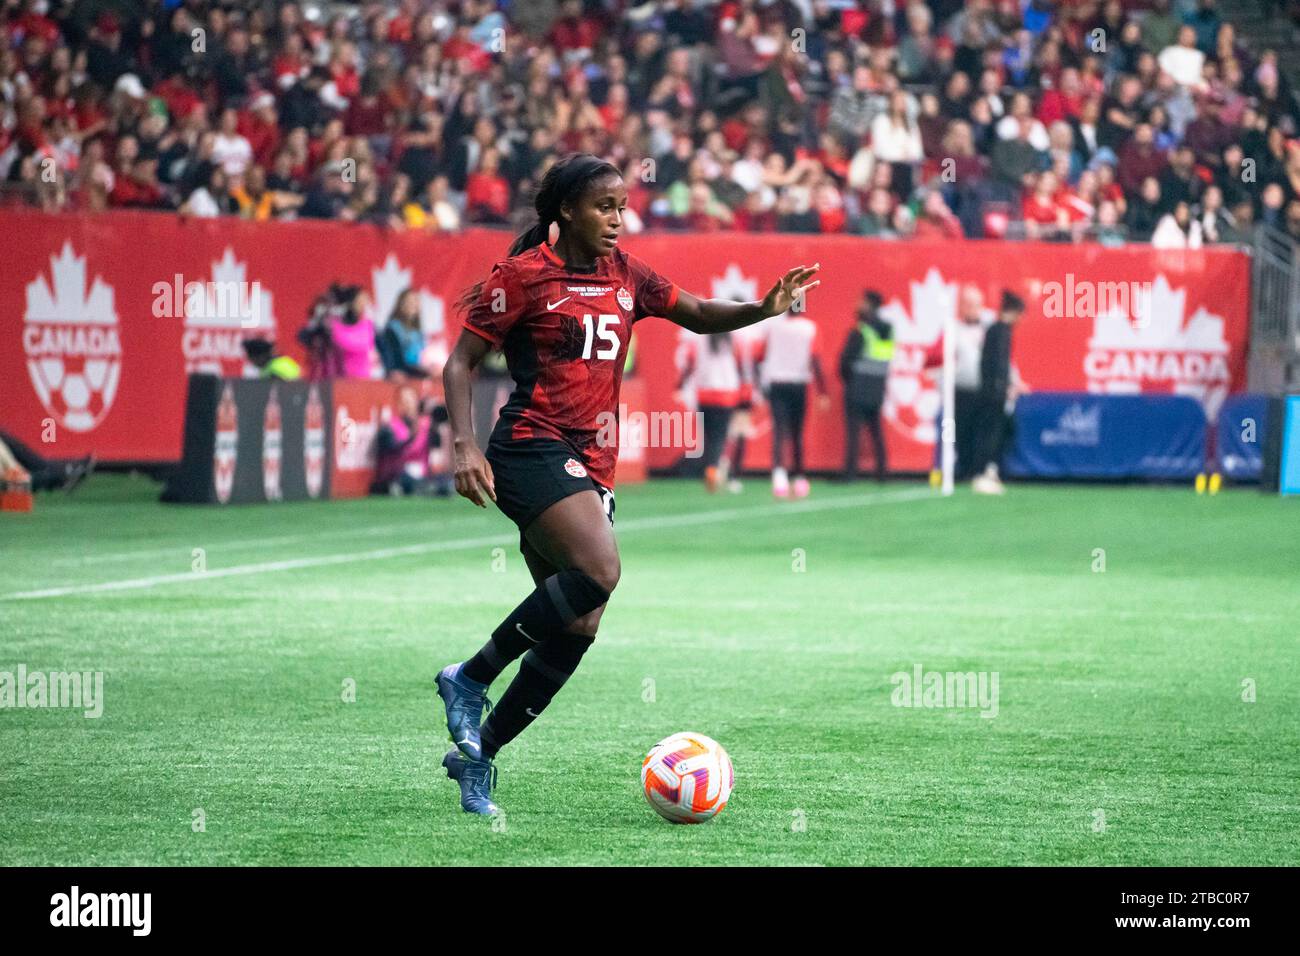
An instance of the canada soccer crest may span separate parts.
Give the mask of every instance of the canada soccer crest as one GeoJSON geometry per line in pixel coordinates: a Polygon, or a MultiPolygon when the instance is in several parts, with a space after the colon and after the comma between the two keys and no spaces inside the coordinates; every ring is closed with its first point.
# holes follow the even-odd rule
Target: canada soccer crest
{"type": "Polygon", "coordinates": [[[571,476],[577,478],[586,477],[588,473],[585,467],[574,458],[569,458],[564,465],[565,471],[571,476]]]}
{"type": "Polygon", "coordinates": [[[233,488],[238,446],[238,410],[234,395],[232,384],[228,382],[224,385],[217,409],[217,422],[214,453],[214,482],[217,501],[223,505],[229,502],[233,488]]]}
{"type": "Polygon", "coordinates": [[[113,289],[97,275],[87,290],[86,257],[77,256],[70,241],[65,243],[59,255],[50,258],[53,289],[43,273],[27,285],[23,343],[30,379],[43,406],[60,424],[74,432],[89,432],[101,423],[110,409],[119,386],[122,357],[113,289]]]}
{"type": "Polygon", "coordinates": [[[282,441],[282,413],[277,388],[272,384],[268,397],[264,415],[262,464],[263,468],[263,483],[264,495],[267,501],[278,501],[282,499],[281,477],[282,441]]]}
{"type": "Polygon", "coordinates": [[[631,312],[633,308],[634,302],[633,296],[626,288],[620,287],[616,293],[616,297],[619,305],[624,311],[631,312]]]}
{"type": "Polygon", "coordinates": [[[325,459],[325,413],[318,387],[314,384],[309,387],[305,413],[304,460],[307,493],[310,498],[317,498],[322,491],[325,459]]]}

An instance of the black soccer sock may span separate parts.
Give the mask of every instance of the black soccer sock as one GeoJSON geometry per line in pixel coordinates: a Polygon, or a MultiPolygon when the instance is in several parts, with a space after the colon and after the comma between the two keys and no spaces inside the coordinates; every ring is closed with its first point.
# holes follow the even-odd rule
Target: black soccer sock
{"type": "Polygon", "coordinates": [[[463,674],[471,680],[489,684],[513,661],[528,650],[563,632],[572,622],[604,604],[610,594],[582,570],[566,569],[544,580],[496,629],[489,640],[465,665],[463,674]]]}
{"type": "Polygon", "coordinates": [[[576,669],[585,653],[595,640],[591,637],[561,632],[524,654],[517,674],[481,728],[481,735],[484,759],[493,759],[498,751],[522,732],[545,708],[576,669]]]}

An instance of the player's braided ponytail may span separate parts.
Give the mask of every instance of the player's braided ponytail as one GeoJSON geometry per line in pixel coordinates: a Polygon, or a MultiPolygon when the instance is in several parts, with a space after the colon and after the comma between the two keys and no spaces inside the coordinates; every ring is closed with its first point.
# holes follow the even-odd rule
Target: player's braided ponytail
{"type": "MultiPolygon", "coordinates": [[[[507,256],[512,257],[547,241],[551,222],[563,223],[560,210],[563,204],[575,202],[593,179],[609,174],[620,175],[616,166],[589,153],[571,153],[555,162],[544,174],[534,199],[534,205],[539,220],[516,237],[509,248],[507,256]]],[[[479,282],[466,290],[457,303],[458,308],[466,312],[479,297],[483,283],[479,282]]]]}

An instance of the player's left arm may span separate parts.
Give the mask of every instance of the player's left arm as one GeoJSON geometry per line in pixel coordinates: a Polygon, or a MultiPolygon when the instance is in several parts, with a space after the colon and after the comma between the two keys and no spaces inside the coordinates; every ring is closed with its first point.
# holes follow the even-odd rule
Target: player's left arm
{"type": "Polygon", "coordinates": [[[821,266],[816,264],[810,267],[801,266],[792,269],[777,281],[762,301],[754,302],[736,302],[726,299],[700,299],[680,289],[676,301],[665,317],[679,326],[700,334],[710,334],[731,331],[751,325],[789,310],[798,298],[820,284],[820,280],[807,282],[821,266]]]}

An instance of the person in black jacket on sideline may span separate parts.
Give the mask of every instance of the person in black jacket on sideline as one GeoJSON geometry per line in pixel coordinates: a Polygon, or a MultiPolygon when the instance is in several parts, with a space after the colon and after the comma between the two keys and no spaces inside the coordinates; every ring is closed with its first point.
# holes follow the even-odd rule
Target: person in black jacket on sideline
{"type": "Polygon", "coordinates": [[[999,464],[1010,428],[1009,407],[1014,397],[1014,371],[1011,364],[1012,332],[1025,310],[1025,302],[1010,290],[1003,290],[997,320],[986,330],[980,360],[980,381],[975,414],[975,476],[972,481],[972,491],[983,494],[1003,494],[1004,489],[998,474],[999,464]]]}
{"type": "Polygon", "coordinates": [[[843,480],[850,481],[856,478],[858,463],[859,437],[863,424],[869,429],[873,448],[876,480],[883,480],[887,467],[887,460],[881,416],[889,368],[894,349],[892,326],[879,315],[883,297],[877,290],[869,289],[864,291],[857,315],[857,322],[849,334],[840,355],[839,370],[844,387],[846,434],[846,453],[843,480]]]}

